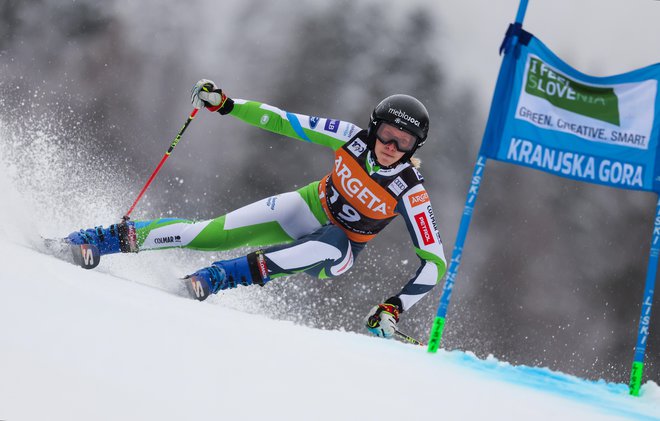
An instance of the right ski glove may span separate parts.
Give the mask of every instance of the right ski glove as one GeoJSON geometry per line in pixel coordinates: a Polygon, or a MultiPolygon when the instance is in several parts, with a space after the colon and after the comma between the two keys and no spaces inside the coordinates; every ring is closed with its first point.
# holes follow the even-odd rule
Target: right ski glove
{"type": "Polygon", "coordinates": [[[217,111],[224,115],[230,112],[233,108],[233,101],[229,98],[216,86],[214,82],[206,79],[200,79],[193,87],[191,91],[191,102],[196,109],[205,108],[212,112],[217,111]]]}
{"type": "Polygon", "coordinates": [[[389,338],[393,336],[395,332],[397,323],[399,319],[399,307],[394,304],[386,302],[372,308],[369,314],[365,320],[365,325],[368,331],[377,336],[382,337],[389,338]]]}

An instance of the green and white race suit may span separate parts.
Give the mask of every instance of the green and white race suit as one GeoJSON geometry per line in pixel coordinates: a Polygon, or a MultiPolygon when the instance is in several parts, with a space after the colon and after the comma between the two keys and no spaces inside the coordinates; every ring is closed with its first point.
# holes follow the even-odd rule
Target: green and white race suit
{"type": "Polygon", "coordinates": [[[429,196],[422,183],[423,178],[410,162],[400,163],[392,168],[380,168],[363,140],[365,132],[350,122],[291,113],[269,105],[253,101],[235,100],[230,115],[254,126],[292,138],[328,147],[335,151],[335,164],[331,174],[296,191],[271,196],[211,220],[199,221],[171,218],[135,222],[139,250],[181,247],[202,250],[229,250],[246,246],[264,248],[270,279],[301,272],[323,279],[343,274],[351,267],[358,253],[394,216],[401,215],[404,219],[420,263],[419,269],[396,296],[400,299],[404,311],[410,308],[439,282],[446,270],[446,261],[429,196]]]}

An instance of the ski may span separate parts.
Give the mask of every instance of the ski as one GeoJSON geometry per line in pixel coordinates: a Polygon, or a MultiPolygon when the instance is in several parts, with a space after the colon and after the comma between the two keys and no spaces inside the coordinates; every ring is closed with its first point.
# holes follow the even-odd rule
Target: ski
{"type": "Polygon", "coordinates": [[[182,279],[191,298],[197,299],[199,301],[204,301],[211,293],[208,286],[207,282],[193,274],[187,276],[182,279]]]}
{"type": "Polygon", "coordinates": [[[92,269],[96,267],[100,262],[100,253],[98,247],[92,244],[83,244],[81,245],[70,245],[73,257],[74,263],[85,269],[92,269]]]}
{"type": "Polygon", "coordinates": [[[44,243],[47,251],[54,256],[79,266],[85,269],[94,269],[100,262],[100,253],[98,247],[92,244],[84,244],[78,245],[69,243],[65,240],[61,239],[44,239],[44,243]]]}

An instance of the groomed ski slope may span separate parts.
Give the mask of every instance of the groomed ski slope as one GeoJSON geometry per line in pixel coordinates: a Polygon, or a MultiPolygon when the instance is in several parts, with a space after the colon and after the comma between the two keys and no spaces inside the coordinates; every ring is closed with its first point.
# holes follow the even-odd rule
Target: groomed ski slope
{"type": "Polygon", "coordinates": [[[87,271],[2,237],[0,241],[0,408],[0,420],[175,420],[208,419],[255,420],[365,420],[386,419],[499,420],[660,420],[660,387],[651,381],[644,384],[641,398],[628,397],[626,386],[585,381],[548,370],[513,366],[493,360],[482,361],[458,351],[430,355],[421,347],[345,332],[317,330],[229,309],[212,302],[201,303],[185,298],[174,279],[170,288],[160,288],[140,283],[139,274],[132,280],[99,271],[87,271]]]}

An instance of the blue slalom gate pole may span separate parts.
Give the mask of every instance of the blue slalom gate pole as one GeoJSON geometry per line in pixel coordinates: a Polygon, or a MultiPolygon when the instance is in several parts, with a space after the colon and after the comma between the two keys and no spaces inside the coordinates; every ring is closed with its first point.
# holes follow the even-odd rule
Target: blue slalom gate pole
{"type": "MultiPolygon", "coordinates": [[[[440,345],[445,324],[447,312],[461,259],[465,240],[468,231],[486,164],[488,158],[483,148],[479,153],[473,172],[472,178],[459,228],[446,279],[435,319],[431,328],[427,351],[434,354],[440,345]]],[[[502,123],[493,116],[492,109],[500,104],[507,103],[506,97],[511,93],[507,82],[508,76],[512,74],[512,67],[515,63],[515,59],[508,52],[505,56],[499,73],[491,106],[491,110],[486,127],[484,139],[498,131],[498,126],[502,123]]],[[[519,6],[516,17],[515,25],[521,29],[529,0],[521,0],[519,6]]],[[[511,41],[510,47],[514,47],[518,41],[516,33],[514,31],[511,41]]]]}
{"type": "Polygon", "coordinates": [[[515,22],[520,24],[522,25],[525,15],[528,3],[528,0],[521,0],[519,4],[519,7],[517,13],[515,22]]]}
{"type": "Polygon", "coordinates": [[[473,212],[487,160],[486,155],[479,154],[474,169],[471,182],[453,251],[448,272],[437,313],[432,326],[427,350],[432,353],[436,352],[440,344],[445,323],[447,311],[461,259],[465,240],[473,212]]]}
{"type": "Polygon", "coordinates": [[[660,250],[660,195],[656,207],[656,216],[654,220],[654,225],[646,278],[637,338],[629,385],[630,394],[634,396],[639,396],[643,373],[645,352],[649,333],[651,310],[653,300],[658,261],[660,250]]]}

